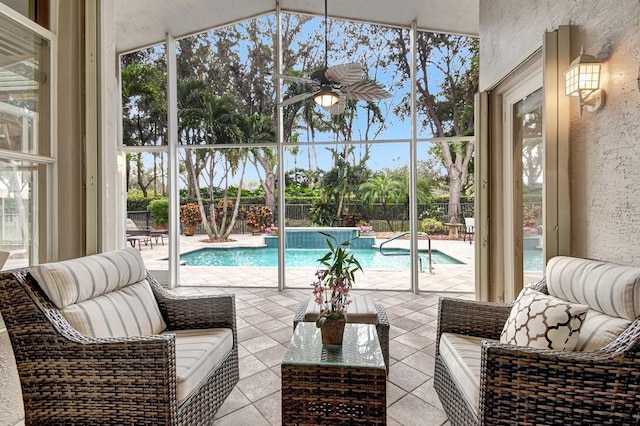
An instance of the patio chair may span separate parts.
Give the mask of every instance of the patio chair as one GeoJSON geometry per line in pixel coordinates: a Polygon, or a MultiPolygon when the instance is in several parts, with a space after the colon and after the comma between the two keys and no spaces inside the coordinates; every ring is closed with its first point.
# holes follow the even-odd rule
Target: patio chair
{"type": "Polygon", "coordinates": [[[465,225],[465,230],[463,240],[465,242],[468,237],[470,244],[472,243],[475,232],[475,219],[473,218],[469,218],[465,217],[464,219],[465,225]]]}
{"type": "Polygon", "coordinates": [[[131,247],[112,252],[0,273],[0,306],[14,353],[22,390],[26,424],[208,425],[239,379],[235,299],[233,295],[194,297],[176,296],[163,289],[145,268],[140,253],[131,247]]]}
{"type": "Polygon", "coordinates": [[[127,237],[127,241],[132,247],[136,248],[136,243],[140,252],[141,250],[142,244],[149,245],[152,250],[153,248],[153,243],[152,239],[150,235],[131,235],[127,234],[126,239],[127,237]]]}
{"type": "Polygon", "coordinates": [[[640,296],[640,269],[611,263],[570,257],[554,257],[547,263],[547,277],[532,289],[525,289],[521,295],[524,303],[501,304],[446,298],[440,299],[435,362],[434,387],[453,426],[485,425],[588,425],[640,425],[640,296]],[[561,313],[554,323],[550,309],[554,309],[554,303],[561,313]],[[566,321],[570,309],[580,309],[576,316],[566,321]],[[562,331],[572,325],[582,324],[570,334],[562,331]],[[523,341],[511,343],[512,335],[523,341]],[[508,330],[519,330],[514,336],[508,330]]]}
{"type": "Polygon", "coordinates": [[[127,240],[134,248],[138,244],[139,251],[141,248],[141,244],[150,245],[153,249],[153,242],[157,243],[160,242],[164,245],[164,241],[168,236],[168,230],[164,229],[156,229],[151,226],[139,227],[132,219],[128,218],[126,220],[126,228],[127,240]]]}

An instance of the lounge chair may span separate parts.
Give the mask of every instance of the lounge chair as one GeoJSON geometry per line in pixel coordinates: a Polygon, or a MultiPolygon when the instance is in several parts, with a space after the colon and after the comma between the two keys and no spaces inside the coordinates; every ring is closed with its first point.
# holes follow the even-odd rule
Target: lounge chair
{"type": "Polygon", "coordinates": [[[467,238],[469,238],[470,245],[472,243],[475,232],[475,219],[473,218],[469,218],[465,217],[464,219],[465,223],[465,230],[464,234],[463,241],[466,241],[467,238]]]}
{"type": "Polygon", "coordinates": [[[168,237],[168,230],[164,229],[156,229],[150,226],[146,226],[142,227],[138,226],[131,218],[127,218],[126,223],[126,227],[127,239],[135,248],[135,241],[140,242],[140,239],[132,238],[130,240],[129,236],[134,237],[142,236],[143,237],[148,237],[141,242],[145,243],[150,242],[152,237],[154,239],[156,244],[160,241],[164,246],[164,239],[168,237]]]}
{"type": "Polygon", "coordinates": [[[150,248],[153,249],[153,243],[152,239],[150,235],[131,235],[127,234],[126,238],[128,243],[132,245],[131,246],[135,248],[137,243],[139,251],[141,251],[141,247],[144,242],[145,245],[150,245],[150,248]]]}

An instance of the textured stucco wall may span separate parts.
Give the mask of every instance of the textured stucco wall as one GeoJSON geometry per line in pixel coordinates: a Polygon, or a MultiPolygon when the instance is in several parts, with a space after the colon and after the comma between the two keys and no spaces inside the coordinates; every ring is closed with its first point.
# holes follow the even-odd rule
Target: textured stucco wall
{"type": "Polygon", "coordinates": [[[577,102],[572,102],[570,151],[572,255],[599,259],[640,266],[640,187],[637,183],[640,179],[640,94],[637,81],[640,62],[640,1],[620,0],[604,2],[596,0],[539,0],[534,2],[521,0],[480,0],[480,83],[482,91],[489,89],[526,57],[542,45],[543,33],[564,24],[572,24],[571,41],[572,58],[576,58],[583,44],[586,52],[604,61],[603,86],[607,95],[605,108],[596,113],[584,112],[583,117],[578,116],[577,102]]]}

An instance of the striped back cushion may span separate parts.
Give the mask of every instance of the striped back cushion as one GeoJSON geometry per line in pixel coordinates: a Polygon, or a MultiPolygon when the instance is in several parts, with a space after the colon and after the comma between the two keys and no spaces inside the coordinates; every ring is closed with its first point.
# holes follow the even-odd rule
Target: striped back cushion
{"type": "Polygon", "coordinates": [[[146,275],[144,263],[139,252],[133,248],[126,248],[120,250],[88,256],[71,260],[34,266],[28,270],[52,302],[60,309],[70,305],[84,301],[114,290],[143,280],[146,275]]]}
{"type": "Polygon", "coordinates": [[[547,264],[547,286],[549,294],[568,301],[587,305],[593,309],[610,316],[622,318],[633,321],[640,315],[640,268],[619,265],[607,262],[578,258],[559,256],[549,260],[547,264]]]}
{"type": "Polygon", "coordinates": [[[42,289],[74,328],[84,334],[95,337],[120,337],[156,334],[167,328],[161,315],[156,301],[146,277],[146,270],[140,253],[132,247],[119,250],[66,261],[45,264],[32,267],[29,272],[42,289]]]}
{"type": "Polygon", "coordinates": [[[577,344],[575,349],[578,351],[591,352],[599,350],[614,340],[627,328],[631,325],[631,321],[626,319],[610,316],[594,310],[589,310],[583,323],[579,334],[577,344]]]}
{"type": "Polygon", "coordinates": [[[61,311],[72,327],[83,334],[100,338],[113,337],[141,336],[161,333],[166,329],[166,325],[161,315],[147,279],[142,281],[79,303],[68,306],[61,311]]]}

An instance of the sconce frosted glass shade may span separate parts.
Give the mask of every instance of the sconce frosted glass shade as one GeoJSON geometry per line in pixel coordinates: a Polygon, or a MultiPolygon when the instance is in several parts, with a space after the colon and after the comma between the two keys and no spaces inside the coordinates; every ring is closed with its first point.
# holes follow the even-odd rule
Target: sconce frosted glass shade
{"type": "Polygon", "coordinates": [[[332,91],[331,86],[323,86],[319,92],[314,95],[314,101],[321,106],[325,107],[329,107],[337,103],[339,99],[338,95],[332,91]]]}
{"type": "Polygon", "coordinates": [[[575,96],[584,97],[585,93],[587,94],[599,89],[601,64],[592,56],[581,53],[579,57],[574,60],[565,74],[566,84],[564,93],[568,96],[575,96]]]}

